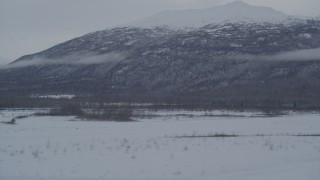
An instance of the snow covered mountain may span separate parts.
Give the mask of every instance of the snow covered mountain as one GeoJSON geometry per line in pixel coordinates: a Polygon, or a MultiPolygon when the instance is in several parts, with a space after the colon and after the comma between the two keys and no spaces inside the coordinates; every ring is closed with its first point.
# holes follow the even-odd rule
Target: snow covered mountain
{"type": "Polygon", "coordinates": [[[320,98],[318,93],[320,89],[320,21],[314,20],[291,20],[285,23],[239,23],[209,24],[205,26],[187,31],[167,28],[146,28],[124,27],[95,32],[60,44],[41,52],[22,57],[10,64],[7,68],[0,70],[0,94],[17,95],[52,94],[67,94],[104,96],[111,100],[149,100],[153,101],[163,99],[209,102],[214,100],[220,102],[233,102],[238,103],[244,100],[257,103],[275,101],[292,102],[297,99],[306,102],[308,106],[320,105],[320,98]]]}
{"type": "Polygon", "coordinates": [[[141,20],[136,21],[124,26],[145,27],[165,26],[174,27],[200,27],[211,23],[234,22],[244,21],[245,22],[257,21],[262,22],[281,22],[289,17],[285,14],[268,7],[264,7],[254,6],[247,4],[241,1],[234,1],[234,2],[220,6],[204,9],[197,9],[174,11],[167,11],[159,13],[141,20]]]}
{"type": "MultiPolygon", "coordinates": [[[[163,101],[168,100],[177,101],[238,103],[244,101],[251,102],[254,106],[274,102],[278,105],[279,100],[292,105],[293,101],[299,100],[309,107],[320,107],[320,35],[320,20],[315,19],[303,20],[292,18],[282,22],[250,21],[210,23],[203,26],[183,29],[165,26],[148,28],[144,27],[119,27],[91,33],[59,44],[41,52],[21,57],[6,67],[0,69],[0,95],[21,95],[72,94],[79,96],[92,96],[105,97],[109,100],[119,101],[123,100],[142,101],[163,101]]],[[[222,7],[232,8],[252,7],[245,4],[237,2],[222,7]]],[[[269,12],[269,8],[264,8],[269,12]]]]}

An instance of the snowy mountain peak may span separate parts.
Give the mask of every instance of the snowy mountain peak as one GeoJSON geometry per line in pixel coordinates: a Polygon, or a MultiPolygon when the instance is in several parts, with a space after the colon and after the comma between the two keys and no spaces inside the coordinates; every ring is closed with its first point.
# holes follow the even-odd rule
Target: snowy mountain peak
{"type": "Polygon", "coordinates": [[[255,6],[245,3],[241,1],[233,1],[233,2],[219,6],[209,8],[201,9],[195,9],[172,11],[165,11],[143,19],[124,25],[125,26],[142,27],[147,28],[159,26],[166,26],[178,28],[183,28],[188,27],[195,28],[207,25],[207,24],[220,23],[228,21],[229,22],[268,22],[280,22],[285,20],[289,17],[287,15],[279,11],[273,9],[269,7],[265,7],[255,6]]]}
{"type": "Polygon", "coordinates": [[[226,6],[241,7],[247,7],[252,6],[242,1],[236,0],[230,3],[228,3],[222,6],[226,6]]]}
{"type": "Polygon", "coordinates": [[[235,1],[224,5],[212,7],[211,8],[170,11],[161,12],[152,16],[143,19],[124,25],[125,26],[144,27],[148,28],[158,26],[165,26],[181,28],[182,27],[191,27],[195,28],[203,26],[208,24],[226,22],[224,21],[233,22],[237,22],[241,21],[250,22],[254,21],[265,22],[280,22],[285,20],[289,17],[282,12],[273,9],[269,7],[264,7],[256,6],[245,3],[241,1],[235,1]]]}

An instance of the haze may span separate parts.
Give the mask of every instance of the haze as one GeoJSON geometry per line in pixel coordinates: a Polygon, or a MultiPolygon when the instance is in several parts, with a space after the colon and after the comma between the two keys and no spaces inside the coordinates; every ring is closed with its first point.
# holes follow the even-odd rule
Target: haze
{"type": "MultiPolygon", "coordinates": [[[[40,51],[67,40],[94,31],[127,23],[162,11],[169,10],[206,8],[231,2],[234,0],[66,0],[4,0],[0,0],[0,64],[5,64],[16,59],[20,56],[40,51]]],[[[320,15],[320,0],[242,0],[245,2],[253,5],[266,6],[279,10],[291,15],[314,16],[320,15]]]]}

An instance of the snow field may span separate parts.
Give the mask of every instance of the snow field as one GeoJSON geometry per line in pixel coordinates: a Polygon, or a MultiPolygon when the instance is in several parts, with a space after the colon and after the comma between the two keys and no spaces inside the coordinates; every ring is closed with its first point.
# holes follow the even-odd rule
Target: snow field
{"type": "MultiPolygon", "coordinates": [[[[213,111],[209,112],[201,111],[159,111],[150,113],[157,116],[151,119],[140,119],[136,122],[112,122],[78,121],[73,117],[53,117],[45,116],[41,117],[33,116],[17,120],[17,125],[0,124],[0,179],[9,180],[34,179],[57,179],[61,180],[70,179],[159,179],[202,179],[206,180],[213,179],[292,179],[306,179],[315,180],[320,178],[320,136],[294,136],[303,135],[319,134],[320,127],[319,114],[315,113],[295,113],[291,112],[287,115],[275,117],[260,117],[258,112],[245,112],[213,111]],[[237,137],[196,137],[217,134],[215,133],[240,135],[237,137]]],[[[0,121],[7,121],[14,116],[31,114],[35,111],[9,110],[2,110],[0,114],[0,121]]]]}

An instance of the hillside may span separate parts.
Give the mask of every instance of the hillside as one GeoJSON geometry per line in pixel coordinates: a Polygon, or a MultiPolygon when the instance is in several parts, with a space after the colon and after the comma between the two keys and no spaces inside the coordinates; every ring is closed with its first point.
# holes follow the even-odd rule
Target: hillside
{"type": "Polygon", "coordinates": [[[151,28],[137,27],[119,27],[91,33],[60,44],[41,52],[21,57],[12,63],[0,69],[0,94],[5,96],[16,95],[74,94],[78,96],[93,96],[104,97],[113,101],[152,101],[224,103],[242,104],[246,102],[255,106],[263,104],[284,104],[291,105],[298,100],[304,106],[320,106],[320,91],[320,21],[316,19],[302,20],[290,18],[280,23],[276,22],[235,22],[213,23],[197,28],[178,29],[170,27],[155,27],[151,28]]]}

